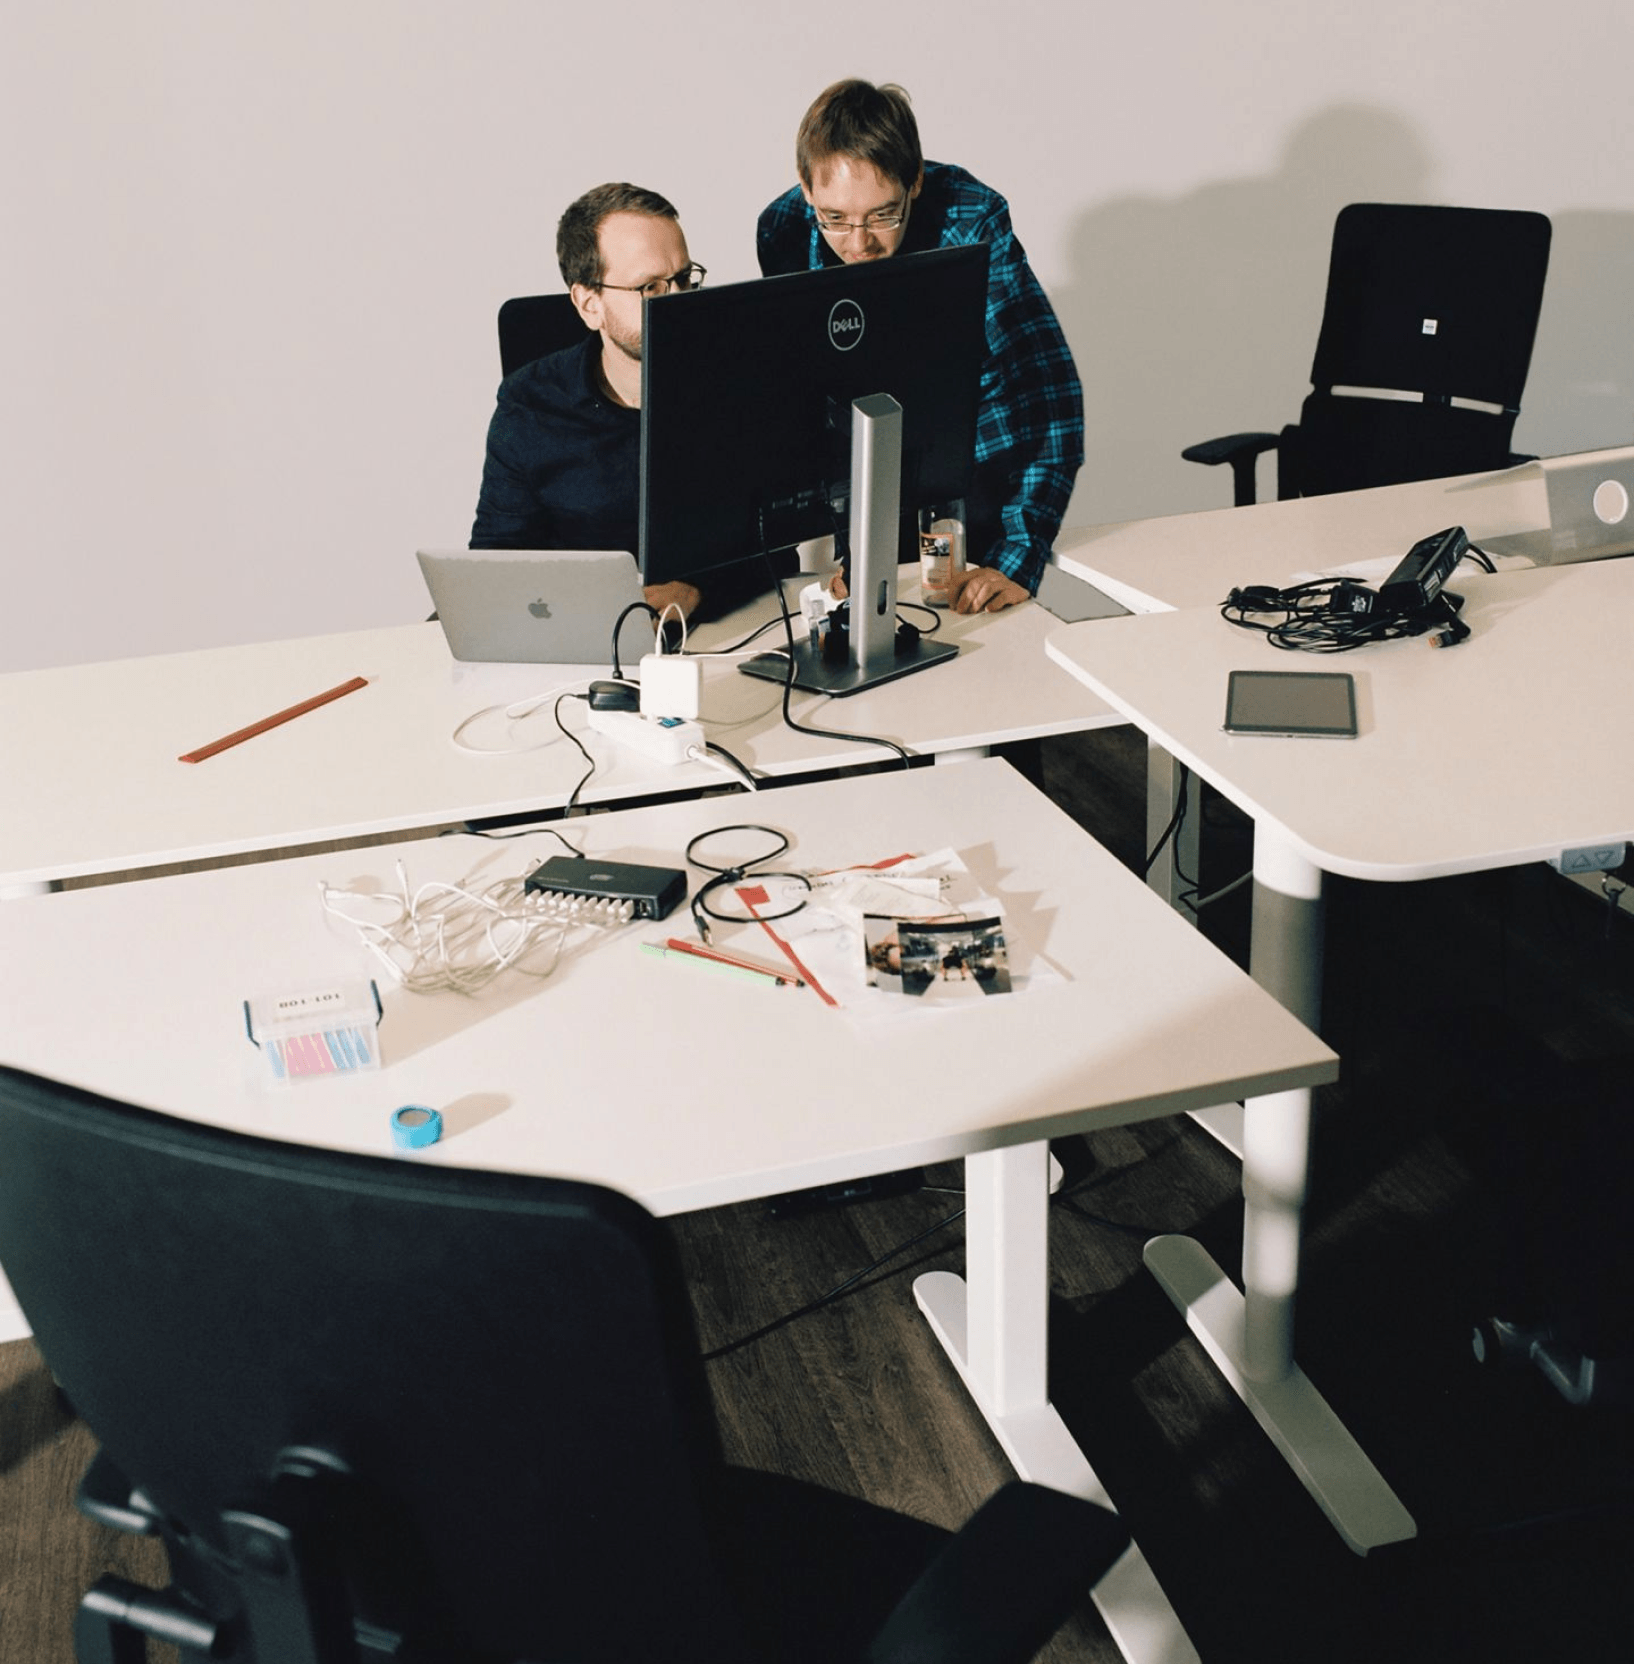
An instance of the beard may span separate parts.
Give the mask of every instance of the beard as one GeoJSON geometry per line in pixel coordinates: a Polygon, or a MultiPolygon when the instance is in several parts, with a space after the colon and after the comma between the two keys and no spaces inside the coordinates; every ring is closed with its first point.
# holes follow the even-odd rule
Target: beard
{"type": "Polygon", "coordinates": [[[642,340],[639,330],[632,334],[623,333],[615,329],[610,320],[604,326],[607,340],[631,361],[638,363],[642,361],[642,340]]]}

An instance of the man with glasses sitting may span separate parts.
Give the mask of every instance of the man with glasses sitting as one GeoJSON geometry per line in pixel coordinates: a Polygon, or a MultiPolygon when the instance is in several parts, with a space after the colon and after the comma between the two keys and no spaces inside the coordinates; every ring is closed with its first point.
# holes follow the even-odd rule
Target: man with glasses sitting
{"type": "MultiPolygon", "coordinates": [[[[691,260],[675,207],[657,193],[628,183],[610,183],[591,189],[568,207],[557,225],[557,256],[562,276],[587,333],[583,342],[519,368],[502,382],[488,432],[486,460],[470,546],[475,549],[637,549],[643,298],[697,289],[706,270],[691,260]]],[[[660,611],[673,603],[690,617],[700,603],[699,590],[685,582],[648,586],[645,599],[660,611]]],[[[712,601],[730,604],[737,596],[712,596],[712,601]]]]}
{"type": "Polygon", "coordinates": [[[904,90],[850,78],[819,94],[800,124],[795,152],[800,183],[766,208],[758,219],[757,248],[761,270],[767,276],[974,242],[990,245],[987,340],[978,419],[975,484],[967,504],[967,548],[973,563],[953,605],[961,612],[992,611],[1027,599],[1037,588],[1083,457],[1082,389],[1060,325],[1011,228],[1007,202],[962,168],[923,160],[915,117],[904,90]]]}

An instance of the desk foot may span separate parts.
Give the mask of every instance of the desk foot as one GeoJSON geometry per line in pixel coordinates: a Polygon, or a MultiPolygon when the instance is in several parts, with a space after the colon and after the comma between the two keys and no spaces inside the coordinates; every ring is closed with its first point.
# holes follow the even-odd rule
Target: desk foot
{"type": "Polygon", "coordinates": [[[1242,1399],[1349,1547],[1358,1554],[1417,1536],[1412,1517],[1330,1407],[1296,1365],[1283,1379],[1264,1383],[1248,1378],[1242,1366],[1245,1298],[1195,1240],[1171,1234],[1153,1239],[1144,1250],[1145,1262],[1236,1393],[1242,1399]]]}
{"type": "MultiPolygon", "coordinates": [[[[992,1412],[972,1383],[968,1361],[966,1288],[964,1279],[950,1272],[929,1272],[915,1280],[914,1294],[932,1329],[1020,1477],[1111,1507],[1112,1501],[1053,1407],[1048,1402],[1004,1415],[992,1412]]],[[[1134,1543],[1090,1592],[1123,1656],[1133,1664],[1200,1664],[1200,1659],[1138,1547],[1134,1543]]]]}

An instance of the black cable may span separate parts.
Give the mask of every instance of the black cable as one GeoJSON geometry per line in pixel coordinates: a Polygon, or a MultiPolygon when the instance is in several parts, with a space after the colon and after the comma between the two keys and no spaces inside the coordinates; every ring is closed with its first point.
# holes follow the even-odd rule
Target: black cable
{"type": "Polygon", "coordinates": [[[788,835],[762,825],[735,824],[709,829],[688,841],[684,856],[688,864],[713,875],[694,895],[690,905],[694,923],[701,941],[707,944],[711,939],[710,920],[721,923],[771,922],[798,913],[806,904],[804,897],[795,904],[776,913],[754,915],[721,913],[709,904],[710,896],[749,877],[789,879],[803,886],[808,893],[812,888],[809,878],[800,873],[753,871],[786,851],[790,845],[788,835]],[[701,858],[694,852],[705,839],[733,832],[746,832],[763,834],[774,840],[774,847],[745,861],[721,867],[701,858]]]}
{"type": "MultiPolygon", "coordinates": [[[[765,621],[736,643],[727,646],[687,655],[698,657],[724,657],[741,651],[769,630],[777,628],[782,621],[778,616],[765,621]]],[[[778,586],[781,594],[781,579],[778,586]]]]}
{"type": "Polygon", "coordinates": [[[727,749],[715,742],[706,739],[704,749],[723,758],[726,762],[742,779],[746,789],[752,791],[758,789],[758,780],[751,769],[727,749]]]}
{"type": "Polygon", "coordinates": [[[536,823],[508,832],[491,832],[474,827],[468,824],[444,829],[438,833],[439,838],[457,835],[468,835],[494,840],[506,840],[546,833],[557,838],[571,855],[581,859],[585,858],[585,852],[572,845],[555,827],[548,824],[536,823]]]}
{"type": "MultiPolygon", "coordinates": [[[[968,1208],[961,1207],[893,1248],[867,1266],[855,1272],[826,1293],[703,1355],[706,1363],[722,1358],[838,1301],[849,1292],[857,1291],[866,1279],[915,1246],[964,1217],[968,1208]]],[[[1148,1241],[1155,1233],[1151,1226],[1131,1225],[1089,1212],[1074,1200],[1077,1192],[1103,1184],[1110,1175],[1093,1173],[1050,1197],[1050,1206],[1063,1206],[1089,1223],[1148,1241]]],[[[923,1185],[924,1192],[964,1194],[958,1187],[923,1185]]]]}
{"type": "Polygon", "coordinates": [[[845,733],[800,723],[791,716],[790,703],[795,682],[796,658],[791,615],[765,536],[764,511],[759,514],[759,532],[762,556],[772,577],[773,587],[779,601],[785,637],[785,672],[782,684],[781,714],[784,724],[793,731],[860,744],[874,744],[884,746],[896,752],[901,759],[903,768],[911,767],[912,754],[897,742],[881,737],[845,733]]]}
{"type": "Polygon", "coordinates": [[[737,1351],[782,1328],[835,1302],[880,1269],[930,1236],[942,1230],[964,1216],[966,1209],[961,1208],[941,1219],[891,1250],[868,1266],[856,1272],[822,1296],[761,1326],[703,1355],[704,1363],[711,1362],[737,1351]]]}
{"type": "MultiPolygon", "coordinates": [[[[1284,650],[1323,653],[1350,651],[1377,642],[1431,634],[1433,647],[1453,646],[1470,637],[1471,629],[1458,617],[1463,599],[1443,589],[1425,603],[1407,609],[1381,602],[1380,594],[1350,578],[1316,578],[1283,588],[1258,584],[1233,589],[1220,605],[1221,615],[1231,624],[1264,633],[1272,645],[1284,650]]],[[[1470,545],[1459,558],[1470,558],[1490,573],[1496,568],[1484,551],[1470,545]]]]}
{"type": "MultiPolygon", "coordinates": [[[[1142,876],[1147,877],[1166,844],[1177,835],[1186,815],[1191,774],[1189,767],[1181,765],[1180,782],[1176,797],[1174,811],[1147,858],[1142,869],[1142,876]]],[[[1184,873],[1180,873],[1182,880],[1188,883],[1192,882],[1184,873]]],[[[1178,858],[1175,869],[1179,872],[1178,858]]]]}
{"type": "Polygon", "coordinates": [[[597,765],[576,734],[572,733],[563,723],[560,714],[561,706],[566,699],[578,699],[588,702],[588,694],[562,694],[553,704],[553,717],[560,732],[572,742],[589,766],[575,785],[564,808],[564,818],[572,817],[581,790],[595,773],[597,765]]]}
{"type": "Polygon", "coordinates": [[[899,600],[897,604],[897,611],[899,615],[905,608],[925,615],[929,621],[926,625],[916,626],[922,636],[937,633],[945,615],[941,609],[931,607],[925,604],[899,600]]]}
{"type": "Polygon", "coordinates": [[[611,645],[612,679],[619,681],[629,680],[623,674],[620,667],[619,652],[620,633],[625,622],[632,612],[644,611],[654,620],[655,628],[662,623],[662,617],[658,610],[643,600],[628,604],[618,615],[613,628],[611,645]]]}

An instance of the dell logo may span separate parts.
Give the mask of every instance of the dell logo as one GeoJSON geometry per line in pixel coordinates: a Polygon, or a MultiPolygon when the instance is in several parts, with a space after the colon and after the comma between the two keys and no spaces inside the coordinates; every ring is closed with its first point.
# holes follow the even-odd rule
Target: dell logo
{"type": "Polygon", "coordinates": [[[862,338],[865,327],[864,315],[859,305],[851,299],[840,299],[831,309],[828,319],[828,331],[830,343],[838,350],[847,351],[855,347],[862,338]]]}

